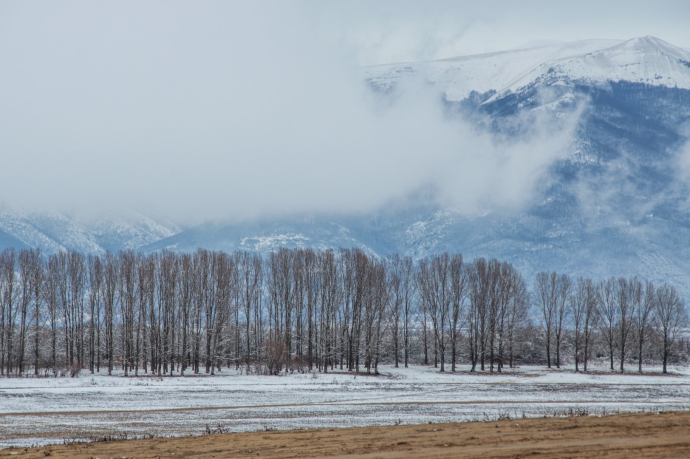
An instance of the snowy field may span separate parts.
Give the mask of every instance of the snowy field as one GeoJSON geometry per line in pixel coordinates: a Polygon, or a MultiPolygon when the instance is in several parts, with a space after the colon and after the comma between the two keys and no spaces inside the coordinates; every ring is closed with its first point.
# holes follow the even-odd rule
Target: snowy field
{"type": "Polygon", "coordinates": [[[660,375],[658,369],[650,369],[644,376],[633,373],[622,375],[601,370],[586,374],[532,367],[508,370],[501,374],[468,373],[468,367],[460,366],[457,374],[441,374],[432,367],[415,366],[407,369],[383,366],[380,376],[355,375],[346,372],[276,376],[250,376],[226,370],[216,376],[155,377],[149,376],[131,377],[82,374],[75,378],[0,378],[0,447],[36,445],[108,436],[196,435],[220,428],[227,432],[263,430],[465,421],[564,415],[570,412],[597,415],[609,413],[690,409],[690,368],[674,368],[671,375],[660,375]]]}

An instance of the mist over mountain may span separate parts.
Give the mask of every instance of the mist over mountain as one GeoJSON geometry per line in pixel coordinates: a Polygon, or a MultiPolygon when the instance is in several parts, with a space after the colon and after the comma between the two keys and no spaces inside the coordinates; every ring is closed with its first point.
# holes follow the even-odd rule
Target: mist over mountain
{"type": "MultiPolygon", "coordinates": [[[[688,203],[690,185],[690,52],[652,36],[626,40],[587,40],[568,43],[541,41],[506,51],[436,60],[364,67],[360,70],[373,102],[385,111],[421,90],[441,112],[445,129],[424,137],[416,149],[428,144],[431,169],[411,188],[398,190],[382,204],[352,210],[298,210],[231,222],[218,218],[187,228],[142,214],[107,218],[88,223],[59,213],[3,211],[0,215],[0,247],[39,247],[46,252],[69,249],[91,252],[122,249],[192,251],[196,249],[273,251],[280,247],[340,248],[354,246],[381,257],[396,252],[419,258],[442,251],[460,251],[467,257],[495,257],[512,262],[530,278],[536,271],[551,270],[591,276],[636,275],[658,281],[671,281],[690,294],[690,219],[688,203]],[[445,135],[443,146],[454,139],[463,143],[457,157],[439,157],[433,140],[445,135]]],[[[397,176],[409,183],[409,173],[390,156],[388,184],[397,176]]],[[[375,175],[363,173],[362,182],[374,180],[375,175]]]]}

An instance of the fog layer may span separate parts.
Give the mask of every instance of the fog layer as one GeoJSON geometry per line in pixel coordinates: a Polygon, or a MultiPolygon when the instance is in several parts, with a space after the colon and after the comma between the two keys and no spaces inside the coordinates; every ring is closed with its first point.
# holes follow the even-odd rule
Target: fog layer
{"type": "Polygon", "coordinates": [[[303,3],[157,2],[118,4],[78,3],[4,4],[0,22],[0,59],[3,63],[0,118],[0,199],[8,206],[21,209],[70,211],[85,215],[127,208],[144,209],[180,222],[197,222],[213,218],[242,218],[299,212],[363,212],[431,186],[442,203],[473,214],[488,208],[518,208],[530,199],[551,163],[565,154],[576,118],[556,129],[536,127],[530,136],[505,143],[445,114],[441,95],[420,81],[408,81],[392,95],[377,94],[361,80],[362,36],[350,32],[360,14],[350,14],[340,23],[332,18],[338,11],[303,3]]]}

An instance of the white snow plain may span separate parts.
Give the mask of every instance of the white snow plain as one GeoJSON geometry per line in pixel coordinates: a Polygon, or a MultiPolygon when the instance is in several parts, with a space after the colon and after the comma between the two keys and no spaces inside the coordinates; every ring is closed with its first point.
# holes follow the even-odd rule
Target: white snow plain
{"type": "Polygon", "coordinates": [[[199,435],[219,427],[225,432],[448,422],[565,415],[572,413],[595,415],[622,412],[681,410],[690,408],[690,368],[675,369],[671,375],[660,375],[657,367],[642,375],[634,373],[618,374],[605,371],[603,366],[587,374],[533,367],[505,370],[502,374],[468,373],[469,367],[461,365],[456,373],[440,373],[432,367],[412,366],[406,369],[383,365],[380,376],[357,375],[343,371],[275,376],[257,376],[226,369],[215,375],[160,377],[145,375],[125,378],[121,375],[90,374],[84,370],[77,378],[0,378],[0,447],[38,445],[113,436],[125,437],[199,435]]]}

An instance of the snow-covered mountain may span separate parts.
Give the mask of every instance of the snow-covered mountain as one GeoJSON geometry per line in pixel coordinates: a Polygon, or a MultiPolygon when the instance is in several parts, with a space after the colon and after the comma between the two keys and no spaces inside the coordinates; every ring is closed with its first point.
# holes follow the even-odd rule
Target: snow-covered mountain
{"type": "Polygon", "coordinates": [[[11,246],[19,249],[32,247],[39,248],[46,253],[53,253],[63,250],[75,250],[86,253],[101,253],[107,250],[114,251],[125,249],[135,249],[174,235],[181,230],[177,225],[134,212],[116,215],[108,215],[91,221],[73,218],[67,215],[56,212],[20,212],[7,209],[0,209],[0,250],[11,246]]]}
{"type": "Polygon", "coordinates": [[[494,100],[542,80],[552,85],[561,79],[592,84],[604,84],[610,81],[624,81],[651,85],[690,89],[690,52],[653,37],[642,37],[626,41],[614,40],[586,40],[569,43],[559,43],[477,55],[463,56],[435,61],[382,65],[369,67],[364,70],[365,77],[375,86],[384,90],[390,88],[403,78],[417,74],[443,90],[448,101],[458,102],[467,98],[471,92],[484,93],[495,90],[494,100]]]}
{"type": "Polygon", "coordinates": [[[690,52],[650,36],[628,40],[588,40],[571,43],[542,42],[500,52],[434,61],[381,65],[362,69],[363,77],[373,90],[384,97],[406,78],[420,78],[442,91],[448,115],[476,125],[477,129],[519,136],[522,129],[529,129],[530,114],[538,113],[556,120],[577,112],[580,120],[569,149],[570,155],[552,165],[547,182],[527,208],[514,212],[495,210],[472,216],[436,204],[432,198],[394,204],[364,215],[312,215],[266,219],[236,224],[213,222],[182,230],[171,225],[140,221],[105,220],[96,225],[70,229],[70,221],[53,218],[51,225],[38,218],[0,214],[0,243],[5,245],[83,248],[89,250],[137,247],[144,251],[169,250],[190,251],[202,246],[210,249],[271,251],[279,247],[359,247],[382,256],[396,251],[418,258],[440,251],[462,251],[469,260],[475,256],[496,257],[514,262],[530,279],[535,272],[546,269],[593,276],[636,275],[658,281],[672,281],[690,295],[690,187],[681,172],[683,150],[690,157],[690,52]]]}
{"type": "Polygon", "coordinates": [[[123,249],[137,249],[179,233],[182,229],[177,225],[159,217],[154,219],[150,216],[139,213],[130,213],[123,215],[110,215],[100,218],[88,225],[89,230],[94,236],[100,247],[106,250],[115,251],[123,249]]]}
{"type": "Polygon", "coordinates": [[[326,247],[357,246],[381,255],[393,252],[406,253],[418,258],[443,250],[461,251],[468,257],[485,256],[511,260],[530,277],[539,270],[550,269],[599,277],[611,275],[637,275],[659,281],[672,280],[690,295],[690,216],[686,210],[690,187],[678,177],[679,152],[688,141],[690,117],[690,52],[656,38],[646,37],[625,41],[589,40],[572,43],[541,43],[507,51],[435,61],[381,65],[363,69],[363,76],[375,91],[386,94],[405,78],[420,78],[443,91],[448,112],[483,129],[517,135],[521,124],[514,121],[539,110],[556,119],[585,107],[567,157],[552,166],[550,183],[527,209],[519,212],[490,212],[472,217],[431,203],[388,207],[363,216],[318,216],[271,219],[236,225],[206,224],[151,244],[144,250],[192,250],[198,246],[225,250],[245,249],[272,250],[280,246],[294,247],[303,246],[326,247]]]}

